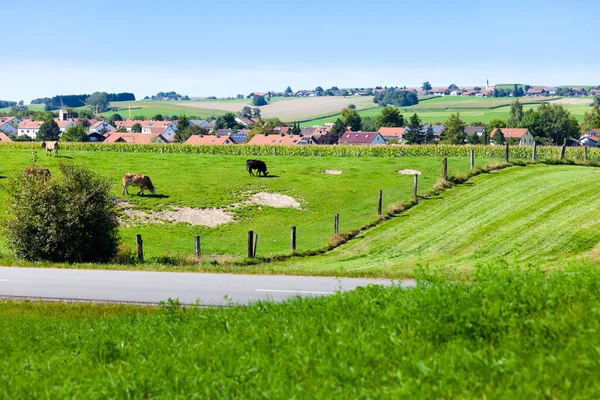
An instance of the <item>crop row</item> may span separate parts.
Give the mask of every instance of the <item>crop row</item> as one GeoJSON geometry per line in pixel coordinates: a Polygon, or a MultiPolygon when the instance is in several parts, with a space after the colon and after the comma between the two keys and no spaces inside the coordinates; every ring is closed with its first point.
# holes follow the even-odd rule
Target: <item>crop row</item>
{"type": "MultiPolygon", "coordinates": [[[[467,157],[473,148],[476,157],[502,158],[504,154],[504,146],[484,145],[431,145],[409,146],[296,146],[242,145],[196,145],[174,144],[125,144],[81,143],[61,143],[61,149],[75,151],[133,152],[144,153],[188,153],[226,155],[257,156],[277,155],[288,156],[315,157],[401,157],[405,156],[424,157],[467,157]]],[[[538,146],[536,156],[540,159],[558,159],[560,152],[560,147],[552,146],[538,146]]],[[[509,152],[511,159],[530,159],[532,155],[532,148],[524,146],[511,146],[509,152]]],[[[24,143],[12,142],[0,144],[0,149],[40,149],[39,143],[24,143]]],[[[564,159],[576,161],[584,159],[584,147],[567,147],[564,159]]],[[[600,149],[588,148],[588,161],[600,161],[600,149]]]]}

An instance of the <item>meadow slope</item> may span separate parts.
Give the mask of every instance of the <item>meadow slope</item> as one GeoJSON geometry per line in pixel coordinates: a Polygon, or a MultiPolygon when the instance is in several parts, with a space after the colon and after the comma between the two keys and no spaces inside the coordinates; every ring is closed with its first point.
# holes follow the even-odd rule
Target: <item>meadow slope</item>
{"type": "Polygon", "coordinates": [[[585,257],[594,264],[600,262],[600,221],[595,216],[600,206],[600,169],[591,167],[534,165],[525,167],[515,167],[474,177],[467,183],[449,190],[439,196],[424,200],[417,206],[359,236],[350,242],[324,255],[268,266],[270,270],[301,274],[339,274],[411,277],[416,266],[444,267],[461,275],[470,273],[475,265],[487,263],[504,263],[541,266],[550,268],[561,267],[585,257]]]}

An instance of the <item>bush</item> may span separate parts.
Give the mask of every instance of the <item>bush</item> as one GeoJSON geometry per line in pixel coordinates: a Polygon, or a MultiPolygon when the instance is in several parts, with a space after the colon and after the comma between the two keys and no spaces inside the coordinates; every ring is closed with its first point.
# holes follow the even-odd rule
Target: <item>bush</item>
{"type": "Polygon", "coordinates": [[[59,168],[64,178],[60,179],[36,176],[18,177],[8,188],[10,195],[7,208],[9,215],[6,225],[6,231],[9,247],[17,256],[30,261],[46,260],[56,262],[105,262],[111,260],[117,253],[119,243],[118,230],[118,219],[116,209],[116,199],[109,194],[112,185],[110,181],[99,176],[82,166],[60,163],[59,168]]]}

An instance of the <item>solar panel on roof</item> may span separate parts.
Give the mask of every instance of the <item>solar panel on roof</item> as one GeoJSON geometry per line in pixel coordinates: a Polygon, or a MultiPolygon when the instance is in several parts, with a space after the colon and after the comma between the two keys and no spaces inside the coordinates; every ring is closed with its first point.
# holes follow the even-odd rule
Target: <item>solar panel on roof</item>
{"type": "Polygon", "coordinates": [[[244,132],[239,132],[231,136],[236,143],[243,143],[246,141],[248,134],[244,132]]]}

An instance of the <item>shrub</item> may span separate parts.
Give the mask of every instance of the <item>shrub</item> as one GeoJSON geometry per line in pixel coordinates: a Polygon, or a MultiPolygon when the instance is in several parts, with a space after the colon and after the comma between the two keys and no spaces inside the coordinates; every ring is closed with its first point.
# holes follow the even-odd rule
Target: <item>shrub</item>
{"type": "Polygon", "coordinates": [[[110,181],[95,174],[83,166],[60,163],[59,167],[63,179],[32,176],[16,178],[8,188],[10,195],[7,208],[9,217],[5,224],[9,248],[18,256],[30,261],[44,260],[58,262],[105,262],[111,260],[117,253],[119,241],[118,232],[118,219],[116,209],[116,199],[109,194],[112,185],[110,181]]]}

